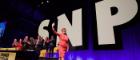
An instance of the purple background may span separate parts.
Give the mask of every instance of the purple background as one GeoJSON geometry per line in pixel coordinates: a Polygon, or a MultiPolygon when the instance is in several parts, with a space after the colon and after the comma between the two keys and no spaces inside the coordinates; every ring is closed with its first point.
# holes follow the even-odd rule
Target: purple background
{"type": "MultiPolygon", "coordinates": [[[[94,36],[90,33],[91,32],[92,32],[90,29],[89,33],[89,48],[88,50],[78,51],[72,51],[67,53],[66,60],[70,60],[70,57],[74,57],[73,58],[72,60],[140,60],[140,51],[139,53],[140,49],[140,21],[136,21],[138,22],[133,22],[133,24],[131,24],[128,26],[122,29],[121,28],[122,40],[122,44],[123,48],[118,50],[95,50],[91,47],[93,47],[93,42],[92,44],[93,40],[92,42],[94,36]]],[[[137,20],[138,16],[138,13],[135,18],[133,20],[137,19],[135,20],[137,20]]]]}
{"type": "MultiPolygon", "coordinates": [[[[93,26],[93,20],[96,20],[95,15],[96,14],[90,14],[95,10],[92,10],[93,5],[93,1],[87,0],[86,4],[86,8],[88,17],[87,16],[88,32],[88,48],[87,50],[83,50],[69,51],[66,55],[65,59],[68,60],[140,60],[140,37],[140,21],[138,21],[140,18],[138,13],[135,18],[131,20],[136,21],[129,25],[127,27],[123,28],[120,30],[122,35],[122,44],[123,48],[118,50],[95,50],[93,47],[93,45],[94,35],[92,34],[94,30],[92,24],[93,26]]],[[[15,29],[12,31],[10,29],[11,34],[9,32],[6,34],[10,37],[5,37],[13,39],[14,33],[13,36],[12,34],[14,30],[15,35],[16,33],[20,35],[19,37],[20,37],[26,33],[33,34],[34,36],[34,32],[36,32],[38,27],[41,21],[45,18],[47,18],[51,16],[49,15],[53,13],[53,11],[48,14],[42,14],[45,13],[49,13],[47,12],[43,12],[39,10],[43,7],[36,7],[39,5],[34,4],[33,5],[32,0],[27,0],[30,1],[31,1],[30,3],[27,3],[26,0],[6,0],[4,1],[0,1],[2,5],[0,5],[0,10],[1,16],[7,18],[9,26],[13,28],[8,28],[11,29],[15,29]],[[12,35],[12,36],[10,36],[8,35],[12,35]],[[34,31],[35,29],[36,31],[34,31]],[[21,26],[23,27],[20,27],[21,26]]],[[[5,44],[1,44],[0,46],[10,47],[7,45],[13,41],[10,40],[4,41],[5,44]],[[9,41],[8,43],[6,42],[9,41]]],[[[75,6],[67,5],[70,7],[74,7],[75,6]]],[[[43,8],[43,10],[49,9],[47,8],[43,8]]],[[[53,7],[57,5],[56,3],[53,7]]],[[[62,4],[62,6],[67,7],[62,4]]],[[[50,9],[50,11],[52,10],[54,9],[50,9]]],[[[58,13],[56,14],[60,14],[62,13],[58,13]]],[[[48,6],[52,7],[51,5],[48,6]]],[[[57,11],[60,12],[62,11],[57,11]]],[[[56,15],[51,15],[54,16],[56,15]]],[[[58,5],[58,9],[59,7],[58,5]]],[[[3,43],[2,41],[1,43],[3,43]]],[[[63,12],[63,9],[62,10],[63,12]]],[[[58,4],[59,5],[59,3],[58,4]]]]}

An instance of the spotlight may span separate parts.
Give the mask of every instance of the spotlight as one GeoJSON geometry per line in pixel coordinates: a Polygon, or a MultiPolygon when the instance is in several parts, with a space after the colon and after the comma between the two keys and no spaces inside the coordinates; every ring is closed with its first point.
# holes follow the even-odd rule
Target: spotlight
{"type": "Polygon", "coordinates": [[[45,2],[41,2],[41,5],[45,4],[43,3],[45,2]]]}
{"type": "Polygon", "coordinates": [[[0,39],[3,35],[6,27],[6,22],[2,22],[1,24],[0,22],[0,39]]]}
{"type": "Polygon", "coordinates": [[[49,3],[51,1],[48,0],[45,2],[49,3]]]}

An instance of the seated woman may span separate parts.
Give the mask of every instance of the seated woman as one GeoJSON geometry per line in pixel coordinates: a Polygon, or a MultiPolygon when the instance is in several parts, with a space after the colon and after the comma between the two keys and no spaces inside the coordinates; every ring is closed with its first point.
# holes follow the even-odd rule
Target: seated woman
{"type": "Polygon", "coordinates": [[[23,45],[22,44],[22,39],[20,39],[17,44],[16,50],[17,49],[18,50],[22,50],[23,45]]]}
{"type": "Polygon", "coordinates": [[[17,43],[18,43],[16,38],[15,38],[12,44],[12,47],[16,48],[17,47],[17,43]]]}
{"type": "Polygon", "coordinates": [[[27,36],[26,35],[23,41],[23,50],[27,50],[30,49],[31,45],[31,42],[29,41],[29,37],[27,36]]]}
{"type": "Polygon", "coordinates": [[[38,35],[36,40],[35,47],[36,50],[41,50],[43,48],[43,44],[44,42],[42,37],[38,35]]]}

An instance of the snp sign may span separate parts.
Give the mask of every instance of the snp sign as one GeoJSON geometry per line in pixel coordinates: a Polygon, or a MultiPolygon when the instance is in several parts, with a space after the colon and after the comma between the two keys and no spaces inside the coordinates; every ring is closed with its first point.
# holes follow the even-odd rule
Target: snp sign
{"type": "Polygon", "coordinates": [[[138,6],[136,0],[103,0],[99,2],[97,2],[95,3],[96,15],[97,21],[97,25],[98,41],[98,45],[110,45],[108,44],[113,45],[111,44],[115,45],[117,45],[113,47],[116,48],[117,46],[118,45],[119,45],[118,41],[121,42],[118,40],[115,40],[115,38],[117,39],[117,31],[115,34],[114,29],[115,31],[114,27],[119,26],[128,22],[132,20],[132,18],[134,18],[138,10],[138,6]],[[113,8],[113,7],[117,8],[118,12],[116,14],[112,15],[111,12],[111,8],[113,8]]]}
{"type": "MultiPolygon", "coordinates": [[[[97,32],[96,36],[97,34],[97,39],[94,44],[97,48],[101,46],[112,45],[117,46],[117,40],[115,39],[116,35],[115,35],[116,33],[114,31],[114,27],[117,26],[124,24],[130,21],[134,17],[135,17],[136,14],[138,10],[138,6],[136,0],[103,0],[99,2],[96,2],[95,4],[96,16],[97,20],[96,18],[97,24],[96,22],[97,31],[95,32],[97,32]],[[112,15],[111,12],[111,8],[113,7],[117,8],[118,12],[116,14],[112,15]]],[[[57,29],[56,27],[57,32],[60,32],[61,28],[64,27],[67,29],[67,34],[69,37],[70,42],[73,47],[80,47],[80,48],[84,47],[84,48],[88,47],[87,44],[87,42],[88,38],[84,38],[88,36],[89,35],[85,33],[87,32],[86,26],[88,26],[89,25],[85,23],[89,21],[87,21],[82,17],[85,17],[83,10],[85,9],[81,8],[80,9],[74,10],[72,12],[72,22],[70,22],[65,14],[65,13],[61,15],[60,14],[57,18],[57,29]]],[[[48,26],[52,24],[52,22],[49,19],[42,21],[39,27],[38,34],[44,38],[44,40],[46,36],[49,36],[49,34],[48,30],[44,29],[44,27],[50,27],[48,26]]],[[[57,42],[59,41],[59,38],[56,38],[57,42]]],[[[88,16],[87,14],[86,16],[88,16]]]]}

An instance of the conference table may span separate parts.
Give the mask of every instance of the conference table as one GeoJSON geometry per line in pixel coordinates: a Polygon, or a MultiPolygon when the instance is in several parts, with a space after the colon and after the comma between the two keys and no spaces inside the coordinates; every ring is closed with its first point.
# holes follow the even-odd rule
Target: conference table
{"type": "Polygon", "coordinates": [[[30,50],[22,51],[18,51],[14,48],[0,48],[0,53],[9,53],[9,54],[9,59],[12,60],[12,59],[15,60],[58,60],[58,56],[56,56],[57,55],[58,55],[55,47],[54,52],[54,54],[57,54],[54,56],[56,57],[50,57],[52,58],[47,57],[47,54],[50,52],[46,52],[46,50],[45,49],[41,50],[30,50]],[[10,54],[14,54],[12,55],[10,55],[10,54]]]}

